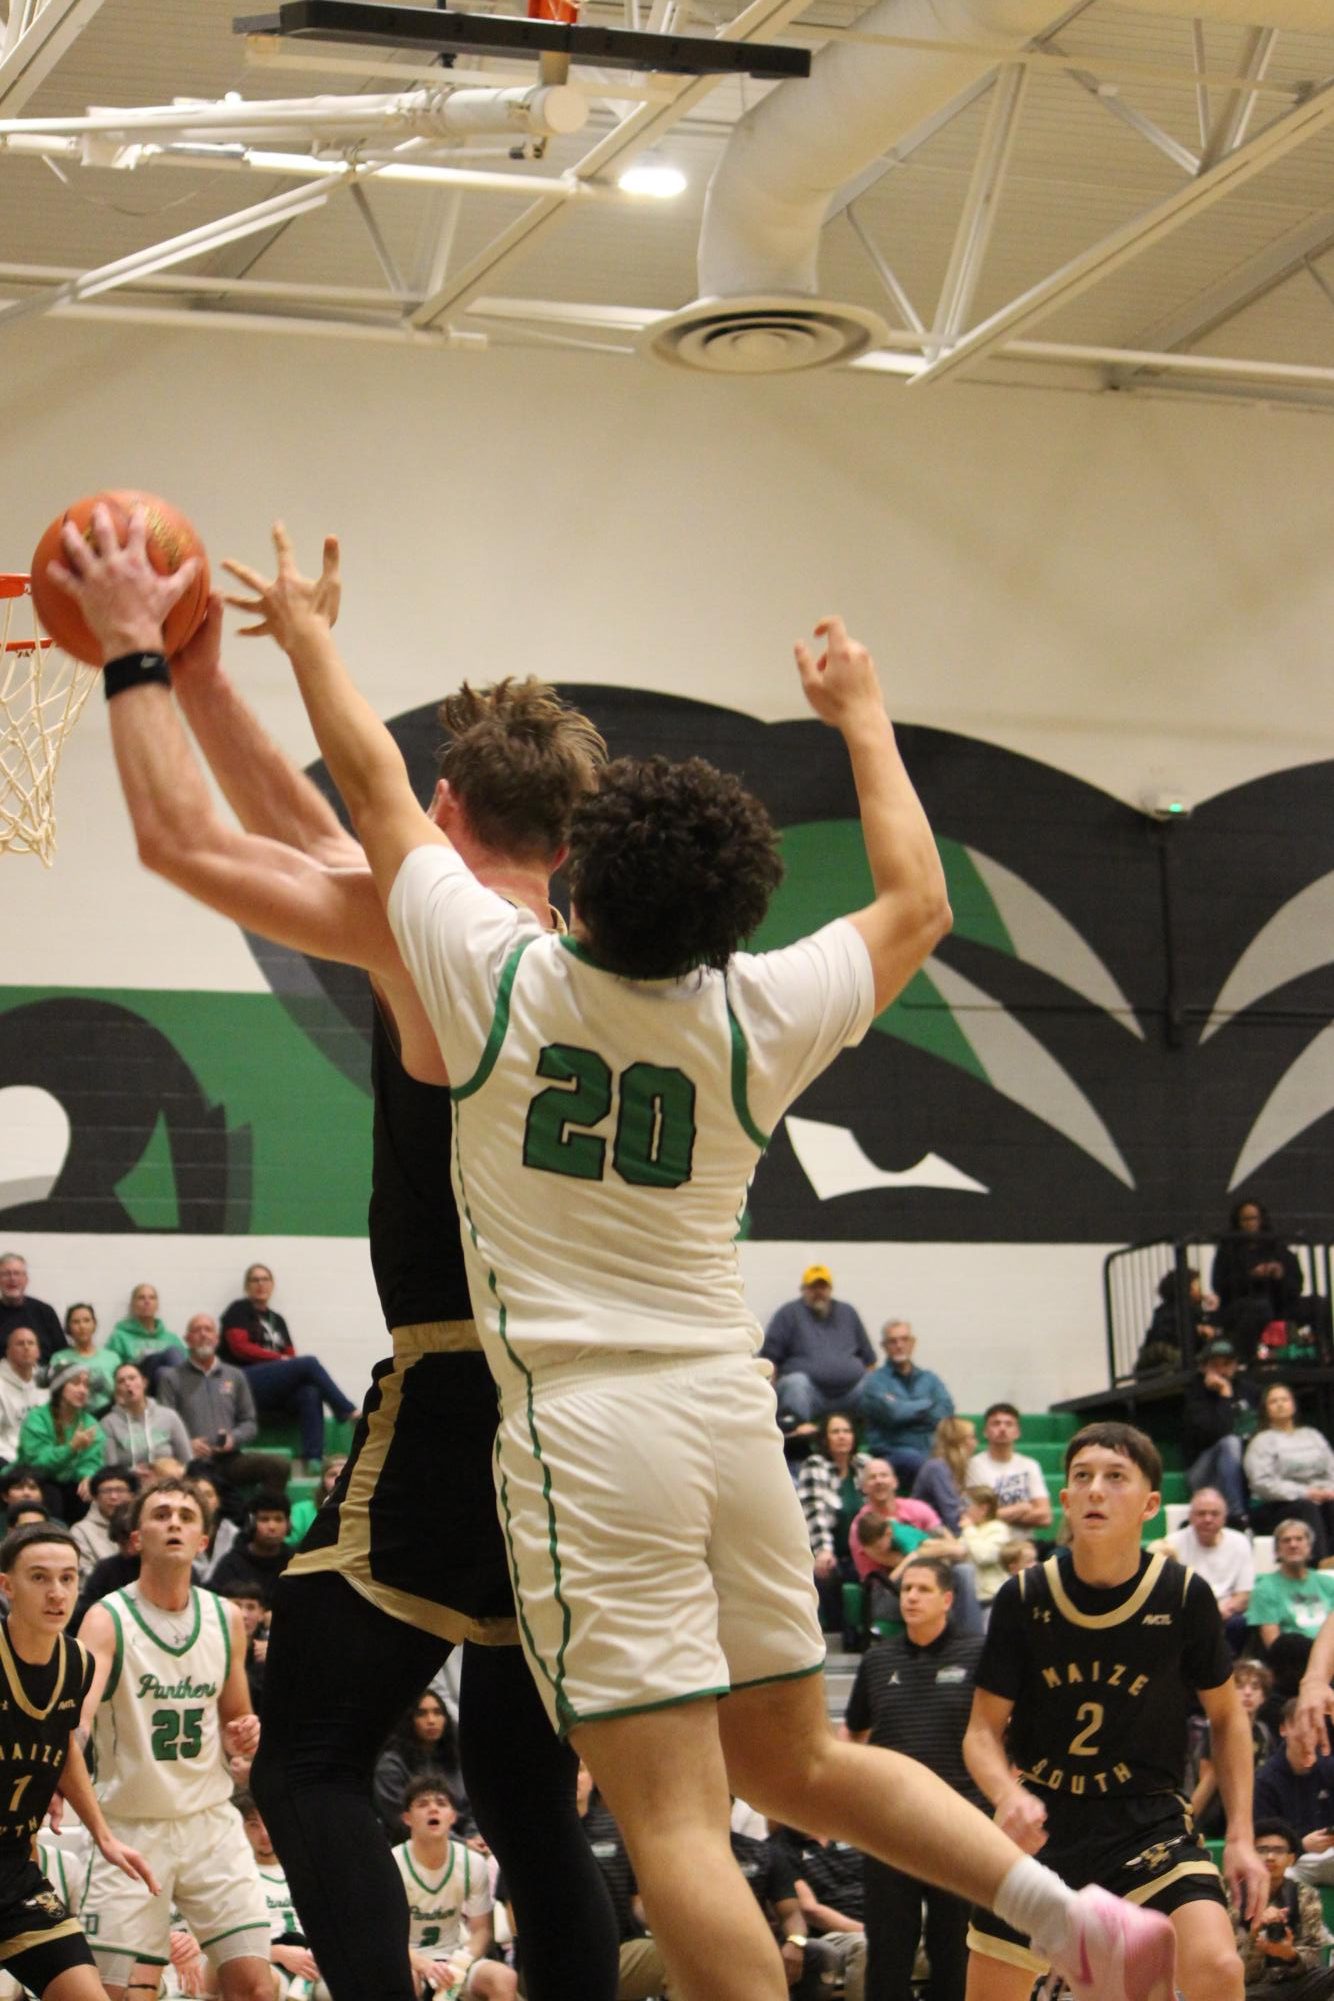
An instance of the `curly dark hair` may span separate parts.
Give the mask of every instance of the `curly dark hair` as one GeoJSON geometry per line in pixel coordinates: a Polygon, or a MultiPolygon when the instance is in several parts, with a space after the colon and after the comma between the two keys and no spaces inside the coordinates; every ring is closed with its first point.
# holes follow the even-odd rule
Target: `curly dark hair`
{"type": "Polygon", "coordinates": [[[550,862],[567,840],[571,814],[577,801],[594,787],[606,758],[606,743],[591,721],[542,681],[532,676],[519,680],[510,676],[485,689],[465,683],[439,705],[437,720],[450,737],[437,756],[439,773],[465,808],[472,831],[483,844],[508,855],[550,862]]]}
{"type": "Polygon", "coordinates": [[[623,976],[643,979],[677,977],[696,967],[721,968],[762,920],[783,872],[775,831],[764,807],[737,779],[697,757],[676,763],[657,755],[643,760],[620,758],[606,767],[597,790],[577,804],[571,825],[568,871],[572,898],[598,964],[623,976]]]}

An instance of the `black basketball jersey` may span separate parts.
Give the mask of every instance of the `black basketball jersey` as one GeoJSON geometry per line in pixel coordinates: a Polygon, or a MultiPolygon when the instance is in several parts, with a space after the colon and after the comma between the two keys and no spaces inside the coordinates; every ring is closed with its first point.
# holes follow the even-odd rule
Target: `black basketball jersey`
{"type": "Polygon", "coordinates": [[[1013,1702],[1006,1749],[1028,1784],[1068,1797],[1102,1798],[1182,1790],[1187,1750],[1187,1723],[1191,1691],[1219,1686],[1230,1678],[1231,1663],[1215,1598],[1204,1581],[1167,1555],[1144,1556],[1135,1578],[1108,1590],[1081,1582],[1068,1552],[1008,1579],[995,1602],[975,1684],[1013,1702]]]}
{"type": "Polygon", "coordinates": [[[37,1666],[19,1658],[12,1645],[6,1625],[0,1621],[0,1870],[30,1860],[33,1838],[44,1819],[68,1755],[71,1732],[78,1726],[80,1710],[93,1674],[92,1656],[76,1641],[59,1634],[51,1662],[37,1666]]]}
{"type": "Polygon", "coordinates": [[[386,1022],[377,996],[373,1012],[371,1065],[374,1100],[372,1186],[369,1208],[369,1245],[374,1276],[387,1328],[472,1318],[451,1172],[452,1108],[448,1086],[426,1084],[412,1078],[403,1067],[393,1029],[386,1022]]]}

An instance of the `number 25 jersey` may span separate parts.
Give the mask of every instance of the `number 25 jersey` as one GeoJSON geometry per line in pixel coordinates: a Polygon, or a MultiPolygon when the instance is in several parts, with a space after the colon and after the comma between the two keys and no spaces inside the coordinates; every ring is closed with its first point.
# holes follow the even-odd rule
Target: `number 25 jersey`
{"type": "Polygon", "coordinates": [[[1183,1789],[1191,1691],[1220,1686],[1231,1677],[1231,1664],[1216,1600],[1204,1580],[1166,1555],[1142,1556],[1137,1574],[1122,1585],[1102,1589],[1081,1582],[1067,1553],[1020,1572],[1003,1586],[995,1599],[975,1686],[1013,1702],[1006,1751],[1029,1786],[1070,1799],[1107,1799],[1183,1789]]]}
{"type": "Polygon", "coordinates": [[[167,1615],[145,1600],[134,1584],[103,1599],[116,1631],[115,1659],[97,1714],[94,1740],[99,1797],[107,1816],[122,1820],[180,1818],[231,1799],[232,1782],[222,1749],[219,1699],[232,1663],[228,1605],[212,1592],[192,1587],[188,1613],[167,1615]]]}

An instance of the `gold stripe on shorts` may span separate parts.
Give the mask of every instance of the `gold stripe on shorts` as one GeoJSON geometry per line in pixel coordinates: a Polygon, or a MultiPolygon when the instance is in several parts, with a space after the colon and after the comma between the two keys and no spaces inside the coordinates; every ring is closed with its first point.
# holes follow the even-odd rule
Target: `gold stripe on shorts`
{"type": "Polygon", "coordinates": [[[984,1932],[970,1924],[967,1932],[966,1943],[969,1951],[1021,1969],[1035,1975],[1045,1975],[1050,1969],[1049,1962],[1021,1943],[984,1932]]]}
{"type": "Polygon", "coordinates": [[[1220,1874],[1212,1861],[1202,1858],[1183,1862],[1149,1882],[1124,1893],[1127,1902],[1141,1905],[1179,1879],[1193,1875],[1207,1875],[1218,1878],[1220,1874]]]}
{"type": "Polygon", "coordinates": [[[76,1919],[70,1917],[48,1928],[23,1932],[0,1942],[0,1963],[53,1940],[76,1935],[82,1935],[82,1927],[76,1919]]]}

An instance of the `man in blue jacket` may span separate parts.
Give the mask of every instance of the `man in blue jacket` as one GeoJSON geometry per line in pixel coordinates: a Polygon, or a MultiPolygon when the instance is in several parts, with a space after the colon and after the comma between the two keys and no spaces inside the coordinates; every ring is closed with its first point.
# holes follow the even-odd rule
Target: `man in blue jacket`
{"type": "Polygon", "coordinates": [[[780,1425],[785,1432],[814,1430],[814,1421],[830,1409],[853,1409],[875,1358],[866,1331],[854,1307],[834,1297],[832,1272],[824,1264],[812,1264],[803,1272],[800,1297],[779,1307],[768,1324],[761,1353],[774,1366],[780,1425]]]}
{"type": "Polygon", "coordinates": [[[873,1456],[888,1459],[905,1491],[910,1491],[917,1472],[930,1454],[935,1426],[943,1419],[954,1415],[954,1401],[939,1376],[914,1364],[915,1337],[908,1321],[891,1319],[881,1332],[886,1361],[866,1376],[859,1390],[856,1407],[865,1432],[866,1448],[873,1456]]]}

